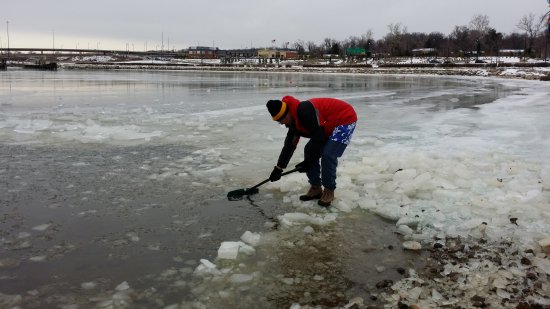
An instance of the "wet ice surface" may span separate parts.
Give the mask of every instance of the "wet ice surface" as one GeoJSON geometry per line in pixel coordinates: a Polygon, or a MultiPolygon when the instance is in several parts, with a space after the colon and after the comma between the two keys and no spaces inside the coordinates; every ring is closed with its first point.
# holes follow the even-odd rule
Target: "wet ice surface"
{"type": "MultiPolygon", "coordinates": [[[[539,244],[550,238],[548,222],[549,154],[548,92],[544,84],[480,79],[453,79],[434,77],[243,73],[140,72],[40,72],[8,71],[0,77],[0,163],[1,191],[0,304],[36,308],[49,304],[72,307],[215,307],[245,305],[277,308],[298,305],[343,306],[353,301],[371,304],[397,304],[392,286],[399,290],[399,299],[411,303],[439,299],[439,304],[450,303],[457,297],[443,291],[422,290],[413,269],[421,268],[426,251],[405,251],[401,248],[431,248],[435,242],[452,251],[453,238],[510,242],[522,252],[532,248],[525,258],[538,265],[536,276],[543,282],[539,291],[549,290],[544,279],[550,270],[539,244]],[[308,188],[303,175],[291,174],[279,182],[262,186],[258,195],[232,203],[225,199],[227,191],[250,187],[267,177],[281,148],[284,131],[270,121],[264,106],[266,100],[288,94],[301,98],[328,96],[343,98],[354,105],[359,115],[358,129],[340,165],[337,198],[331,211],[320,209],[313,203],[301,203],[297,197],[308,188]]],[[[480,271],[479,282],[504,298],[511,293],[504,276],[485,280],[480,271]]],[[[444,277],[467,271],[452,264],[433,268],[444,277]]],[[[529,273],[520,261],[508,271],[521,279],[529,273]]],[[[479,287],[464,285],[464,294],[471,300],[479,287]]],[[[300,162],[301,153],[298,149],[293,161],[300,162]]]]}

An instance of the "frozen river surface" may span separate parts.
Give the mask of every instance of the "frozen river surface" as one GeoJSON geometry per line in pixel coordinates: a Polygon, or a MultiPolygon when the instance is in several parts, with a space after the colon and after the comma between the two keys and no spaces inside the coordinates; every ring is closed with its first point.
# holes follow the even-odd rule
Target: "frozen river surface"
{"type": "MultiPolygon", "coordinates": [[[[139,307],[206,308],[237,307],[288,308],[294,304],[340,307],[356,297],[373,304],[385,304],[384,293],[374,285],[383,280],[402,280],[402,270],[422,263],[422,253],[400,250],[405,239],[429,247],[435,239],[459,237],[492,241],[509,240],[521,248],[534,248],[550,238],[549,192],[550,188],[550,89],[546,83],[474,78],[258,73],[150,72],[93,72],[79,71],[35,72],[12,70],[0,74],[0,306],[45,307],[139,307]],[[315,97],[336,97],[350,102],[359,114],[358,128],[341,162],[334,206],[328,211],[297,199],[308,187],[304,175],[294,174],[262,187],[259,194],[241,201],[226,201],[227,191],[249,187],[268,177],[282,145],[285,130],[270,120],[264,102],[286,95],[304,99],[315,97]]],[[[541,257],[539,268],[550,274],[550,268],[541,257]]],[[[301,162],[300,149],[291,162],[301,162]]]]}

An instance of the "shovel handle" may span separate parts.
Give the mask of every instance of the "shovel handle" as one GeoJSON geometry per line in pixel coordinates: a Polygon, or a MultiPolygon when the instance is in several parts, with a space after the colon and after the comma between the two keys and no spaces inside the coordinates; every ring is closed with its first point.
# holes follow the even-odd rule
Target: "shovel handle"
{"type": "MultiPolygon", "coordinates": [[[[266,183],[270,181],[269,180],[268,178],[260,183],[248,189],[248,190],[252,190],[257,188],[266,183]]],[[[293,169],[282,173],[281,176],[284,176],[295,172],[299,170],[296,168],[293,169]]]]}

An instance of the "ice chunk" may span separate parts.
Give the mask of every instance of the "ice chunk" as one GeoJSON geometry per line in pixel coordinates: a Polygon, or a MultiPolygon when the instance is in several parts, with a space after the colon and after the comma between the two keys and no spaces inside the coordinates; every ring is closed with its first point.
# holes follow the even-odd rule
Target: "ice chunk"
{"type": "Polygon", "coordinates": [[[534,257],[533,264],[541,271],[547,274],[548,275],[550,275],[550,260],[542,258],[534,257]]]}
{"type": "Polygon", "coordinates": [[[298,225],[306,224],[313,225],[324,225],[329,224],[335,221],[337,216],[332,213],[324,215],[326,216],[314,214],[310,215],[303,213],[287,213],[278,217],[280,222],[282,226],[287,227],[298,225]]]}
{"type": "Polygon", "coordinates": [[[501,277],[497,277],[493,282],[493,286],[500,289],[505,289],[508,284],[508,280],[505,278],[501,277]]]}
{"type": "Polygon", "coordinates": [[[242,242],[225,241],[227,242],[223,242],[218,250],[218,258],[221,259],[236,259],[238,255],[240,244],[242,242]]]}
{"type": "Polygon", "coordinates": [[[140,240],[140,238],[136,232],[130,232],[125,235],[133,242],[139,242],[140,240]]]}
{"type": "Polygon", "coordinates": [[[406,225],[399,225],[397,230],[397,234],[398,233],[405,236],[413,234],[414,231],[408,226],[406,225]]]}
{"type": "Polygon", "coordinates": [[[97,283],[92,281],[88,282],[85,282],[81,283],[81,288],[85,290],[89,290],[93,289],[97,287],[97,283]]]}
{"type": "Polygon", "coordinates": [[[410,227],[414,227],[417,226],[420,221],[420,219],[416,217],[402,217],[396,222],[396,226],[405,225],[410,227]]]}
{"type": "Polygon", "coordinates": [[[229,281],[233,283],[245,283],[253,280],[253,276],[252,275],[242,274],[234,274],[230,276],[229,281]]]}
{"type": "Polygon", "coordinates": [[[247,255],[251,255],[255,254],[256,250],[253,247],[243,243],[242,244],[239,249],[240,254],[241,252],[247,255]]]}
{"type": "Polygon", "coordinates": [[[241,240],[246,243],[252,246],[257,246],[260,241],[261,235],[258,233],[253,233],[249,231],[247,231],[241,236],[241,240]]]}
{"type": "Polygon", "coordinates": [[[196,268],[194,272],[194,274],[198,275],[211,274],[218,275],[222,273],[217,269],[217,266],[208,260],[206,259],[201,259],[199,264],[196,268]]]}
{"type": "MultiPolygon", "coordinates": [[[[343,190],[338,190],[338,196],[342,199],[344,200],[355,201],[359,200],[360,198],[359,194],[355,191],[354,191],[347,189],[341,189],[343,190]]],[[[342,183],[342,180],[339,180],[339,184],[342,183]]]]}
{"type": "Polygon", "coordinates": [[[36,132],[34,131],[40,131],[49,129],[53,123],[49,120],[32,119],[27,119],[29,120],[20,121],[13,130],[15,132],[22,133],[26,133],[31,134],[36,132]]]}
{"type": "Polygon", "coordinates": [[[218,250],[218,259],[236,259],[239,253],[240,252],[251,255],[255,253],[255,249],[241,241],[227,241],[223,242],[218,250]]]}
{"type": "Polygon", "coordinates": [[[422,287],[416,287],[408,291],[409,300],[410,299],[415,301],[419,299],[421,294],[423,291],[422,287]]]}
{"type": "Polygon", "coordinates": [[[413,195],[416,190],[426,190],[432,188],[431,179],[432,178],[430,173],[426,172],[414,178],[413,180],[405,182],[402,186],[402,187],[407,195],[409,196],[413,195]]]}
{"type": "Polygon", "coordinates": [[[205,259],[201,259],[200,261],[202,266],[203,264],[206,267],[211,269],[216,268],[216,265],[205,259]]]}
{"type": "Polygon", "coordinates": [[[345,309],[352,308],[360,308],[364,307],[364,299],[360,297],[356,297],[352,299],[344,306],[345,309]]]}
{"type": "Polygon", "coordinates": [[[546,238],[544,239],[543,239],[538,242],[539,244],[545,252],[550,252],[550,238],[546,238]]]}
{"type": "Polygon", "coordinates": [[[294,278],[282,278],[281,281],[286,284],[289,285],[290,285],[294,284],[294,280],[295,282],[294,278]]]}
{"type": "Polygon", "coordinates": [[[461,223],[459,226],[460,229],[465,229],[467,230],[472,229],[477,227],[485,221],[481,218],[474,218],[469,220],[468,220],[461,223]]]}
{"type": "Polygon", "coordinates": [[[432,299],[437,302],[438,301],[442,300],[443,298],[443,297],[436,289],[432,289],[432,299]]]}
{"type": "Polygon", "coordinates": [[[121,283],[115,288],[117,291],[124,291],[130,289],[130,286],[127,281],[125,281],[121,283]]]}
{"type": "Polygon", "coordinates": [[[422,249],[422,248],[421,244],[415,241],[405,241],[404,243],[403,241],[403,246],[405,249],[412,250],[418,250],[422,249]]]}
{"type": "Polygon", "coordinates": [[[350,212],[358,205],[355,203],[348,203],[344,200],[337,200],[334,204],[333,206],[337,209],[343,212],[350,212]]]}
{"type": "Polygon", "coordinates": [[[406,170],[401,170],[397,172],[393,175],[393,181],[394,181],[398,182],[409,181],[413,179],[417,176],[417,172],[416,169],[404,169],[406,170]]]}
{"type": "Polygon", "coordinates": [[[19,233],[18,233],[17,237],[18,239],[22,239],[27,238],[31,236],[31,234],[26,232],[21,232],[19,233]]]}
{"type": "Polygon", "coordinates": [[[363,199],[358,202],[360,208],[366,210],[368,210],[376,207],[376,201],[372,199],[363,199]]]}
{"type": "Polygon", "coordinates": [[[41,231],[41,232],[46,230],[52,225],[49,223],[47,224],[43,224],[33,227],[32,229],[36,231],[41,231]]]}
{"type": "Polygon", "coordinates": [[[501,298],[505,298],[510,299],[511,295],[511,294],[507,292],[503,289],[497,289],[497,295],[501,298]]]}
{"type": "Polygon", "coordinates": [[[46,260],[47,258],[48,257],[43,255],[41,256],[33,256],[29,258],[30,261],[35,262],[42,262],[46,260]]]}

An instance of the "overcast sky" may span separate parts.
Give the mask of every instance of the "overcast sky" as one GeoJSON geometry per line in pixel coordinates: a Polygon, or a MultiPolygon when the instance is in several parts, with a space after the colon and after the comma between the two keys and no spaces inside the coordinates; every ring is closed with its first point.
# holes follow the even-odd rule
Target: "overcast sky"
{"type": "Polygon", "coordinates": [[[279,0],[275,1],[255,0],[161,0],[152,1],[132,0],[23,0],[19,1],[2,0],[0,12],[0,39],[2,47],[7,47],[8,31],[10,47],[98,48],[139,50],[159,48],[164,39],[164,48],[179,49],[191,46],[214,46],[225,49],[272,46],[272,39],[277,47],[286,42],[294,43],[299,40],[321,43],[325,38],[344,40],[352,36],[360,36],[372,29],[375,39],[382,38],[388,31],[388,24],[401,23],[410,32],[430,32],[437,31],[448,35],[456,25],[467,25],[475,14],[483,14],[489,16],[490,26],[504,33],[519,32],[516,26],[521,17],[530,13],[541,16],[549,10],[547,0],[340,0],[279,0]]]}

